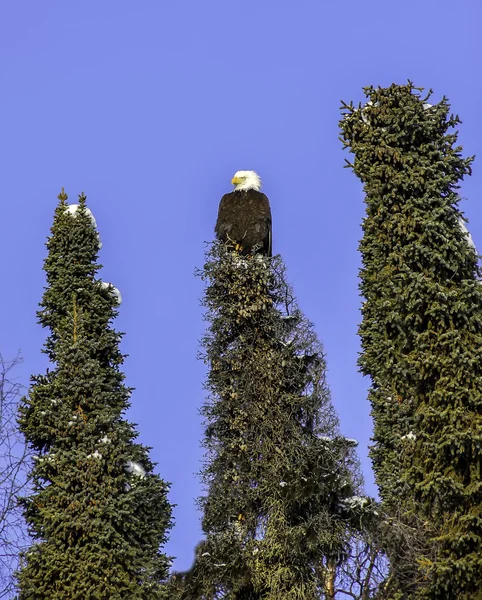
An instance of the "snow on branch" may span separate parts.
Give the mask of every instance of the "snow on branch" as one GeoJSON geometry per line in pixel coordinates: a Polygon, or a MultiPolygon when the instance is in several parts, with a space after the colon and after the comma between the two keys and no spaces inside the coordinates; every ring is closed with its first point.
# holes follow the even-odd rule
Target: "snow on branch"
{"type": "Polygon", "coordinates": [[[467,242],[470,247],[474,249],[475,252],[477,252],[475,244],[473,240],[469,231],[468,230],[462,217],[459,217],[458,220],[459,226],[462,231],[465,235],[467,239],[467,242]]]}
{"type": "MultiPolygon", "coordinates": [[[[99,245],[99,249],[102,248],[102,243],[99,234],[97,230],[97,223],[95,218],[92,212],[88,207],[84,207],[87,214],[91,221],[93,226],[97,232],[98,241],[99,245]]],[[[75,217],[80,207],[80,204],[71,204],[67,206],[66,213],[70,214],[75,217]]]]}
{"type": "Polygon", "coordinates": [[[124,467],[127,472],[137,477],[141,478],[141,479],[145,477],[146,473],[145,469],[138,463],[130,460],[125,463],[124,467]]]}
{"type": "Polygon", "coordinates": [[[100,281],[100,284],[101,288],[106,289],[110,292],[110,294],[114,299],[119,306],[122,302],[122,296],[118,288],[117,288],[110,283],[104,281],[100,281]]]}
{"type": "MultiPolygon", "coordinates": [[[[65,211],[73,216],[75,216],[79,209],[80,209],[80,205],[78,204],[70,204],[65,211]]],[[[89,217],[95,229],[97,229],[97,223],[95,218],[92,212],[89,208],[85,207],[85,211],[86,213],[89,217]]]]}

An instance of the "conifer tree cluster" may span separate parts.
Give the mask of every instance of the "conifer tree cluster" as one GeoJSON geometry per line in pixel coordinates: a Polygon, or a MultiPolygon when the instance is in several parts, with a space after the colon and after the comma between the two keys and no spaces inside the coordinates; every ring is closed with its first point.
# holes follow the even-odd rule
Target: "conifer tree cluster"
{"type": "MultiPolygon", "coordinates": [[[[457,185],[471,170],[472,158],[463,158],[454,128],[460,123],[445,98],[432,107],[419,89],[410,84],[385,88],[365,88],[367,103],[363,108],[345,104],[341,125],[343,143],[354,155],[352,170],[364,184],[366,216],[363,222],[361,289],[364,300],[360,330],[362,353],[359,364],[363,373],[371,377],[369,396],[374,423],[374,444],[371,453],[376,479],[386,510],[416,530],[421,543],[404,558],[398,576],[402,598],[427,598],[450,600],[481,597],[482,591],[482,436],[482,298],[476,254],[464,228],[457,185]],[[411,560],[412,577],[405,581],[406,570],[411,560]]],[[[392,567],[397,564],[397,553],[391,552],[392,567]]]]}
{"type": "Polygon", "coordinates": [[[459,206],[459,182],[471,172],[472,158],[463,158],[455,130],[460,121],[445,98],[435,105],[410,83],[383,88],[365,87],[366,105],[343,104],[342,143],[355,157],[349,165],[364,185],[366,210],[360,247],[362,308],[360,369],[372,382],[369,392],[374,428],[371,456],[381,503],[364,496],[354,440],[342,436],[327,386],[325,355],[312,326],[297,305],[281,256],[242,255],[238,239],[210,244],[200,276],[205,284],[204,305],[207,327],[201,356],[207,367],[206,400],[203,405],[205,458],[201,476],[206,491],[199,500],[204,538],[198,545],[192,569],[169,576],[170,559],[163,551],[171,521],[168,484],[155,474],[148,448],[138,442],[136,427],[125,419],[132,390],[125,385],[120,333],[112,327],[121,298],[117,290],[99,278],[99,234],[83,193],[77,205],[69,205],[63,189],[56,210],[44,267],[48,280],[37,317],[49,334],[43,350],[51,365],[44,374],[33,376],[28,396],[20,403],[18,423],[33,459],[30,478],[32,493],[20,500],[33,543],[20,557],[17,600],[338,600],[344,596],[359,600],[482,600],[482,291],[478,257],[459,206]]]}
{"type": "Polygon", "coordinates": [[[162,549],[170,523],[171,510],[167,497],[168,486],[153,470],[147,448],[136,441],[138,434],[124,416],[132,390],[125,386],[121,368],[124,358],[119,349],[121,335],[110,326],[117,313],[117,302],[110,289],[97,278],[100,267],[97,263],[99,239],[82,194],[76,213],[68,210],[67,195],[62,191],[47,246],[48,252],[44,268],[47,275],[47,284],[38,314],[40,323],[50,331],[44,351],[53,367],[44,374],[32,378],[31,388],[20,409],[20,427],[35,455],[31,474],[34,493],[23,500],[26,519],[35,542],[23,556],[18,578],[19,600],[127,599],[158,600],[163,594],[162,582],[167,576],[169,561],[162,549]]]}
{"type": "Polygon", "coordinates": [[[209,329],[203,342],[205,361],[209,368],[207,382],[208,398],[202,410],[206,425],[204,442],[207,452],[203,478],[208,493],[201,501],[205,539],[197,549],[197,559],[192,571],[184,576],[180,598],[280,599],[308,599],[325,596],[333,584],[337,565],[345,560],[350,527],[357,527],[369,511],[370,500],[360,496],[360,482],[357,462],[353,449],[357,443],[341,436],[326,384],[324,355],[312,327],[301,313],[287,284],[281,258],[244,257],[226,249],[223,244],[214,244],[208,252],[202,276],[206,283],[204,302],[209,329]]]}

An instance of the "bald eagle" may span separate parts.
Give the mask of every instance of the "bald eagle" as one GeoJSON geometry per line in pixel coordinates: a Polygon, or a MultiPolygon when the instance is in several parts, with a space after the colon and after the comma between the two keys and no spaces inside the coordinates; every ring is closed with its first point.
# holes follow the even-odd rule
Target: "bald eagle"
{"type": "Polygon", "coordinates": [[[269,200],[266,195],[260,192],[261,180],[258,174],[253,171],[237,171],[232,179],[232,183],[235,187],[233,191],[223,196],[219,205],[217,222],[215,228],[216,237],[220,240],[231,245],[243,255],[254,254],[260,254],[270,257],[272,256],[272,220],[269,200]]]}

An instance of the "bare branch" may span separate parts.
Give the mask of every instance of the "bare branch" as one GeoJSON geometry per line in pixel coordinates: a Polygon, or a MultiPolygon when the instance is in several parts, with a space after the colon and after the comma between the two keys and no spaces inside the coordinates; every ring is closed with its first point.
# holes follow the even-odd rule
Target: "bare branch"
{"type": "Polygon", "coordinates": [[[12,377],[12,372],[21,361],[19,354],[12,360],[6,361],[0,353],[0,599],[12,598],[15,590],[14,572],[18,566],[19,554],[28,544],[29,539],[21,510],[18,503],[18,497],[28,484],[27,467],[29,452],[22,436],[17,427],[17,410],[23,386],[12,377]]]}

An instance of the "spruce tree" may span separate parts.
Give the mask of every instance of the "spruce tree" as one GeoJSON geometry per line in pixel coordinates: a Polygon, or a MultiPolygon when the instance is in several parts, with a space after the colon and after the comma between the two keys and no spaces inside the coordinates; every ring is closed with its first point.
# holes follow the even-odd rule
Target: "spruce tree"
{"type": "Polygon", "coordinates": [[[117,302],[110,288],[97,278],[100,266],[97,262],[99,239],[84,195],[80,195],[78,212],[68,210],[67,195],[62,191],[47,246],[48,254],[44,266],[47,282],[38,316],[40,324],[50,330],[44,351],[53,367],[44,374],[33,377],[28,397],[24,398],[19,417],[20,427],[36,457],[32,468],[33,494],[23,499],[26,519],[35,542],[22,557],[22,565],[18,574],[19,600],[129,599],[159,599],[163,593],[162,583],[167,575],[169,560],[161,550],[170,524],[171,507],[167,499],[168,486],[153,470],[147,447],[135,441],[138,434],[124,416],[132,389],[125,386],[121,368],[124,358],[119,349],[122,335],[112,328],[111,323],[117,314],[117,302]]]}
{"type": "Polygon", "coordinates": [[[208,367],[207,385],[208,397],[202,409],[206,424],[204,444],[207,451],[203,477],[207,494],[201,501],[205,539],[197,548],[195,566],[181,581],[174,579],[181,591],[180,598],[221,598],[241,600],[309,599],[328,596],[337,565],[346,558],[348,528],[365,514],[371,501],[360,497],[360,482],[354,450],[356,442],[340,435],[326,382],[324,354],[311,325],[302,314],[287,283],[281,258],[243,257],[226,249],[223,244],[215,243],[208,252],[202,276],[206,283],[204,302],[209,328],[203,341],[205,361],[208,367]]]}
{"type": "Polygon", "coordinates": [[[382,88],[365,87],[366,106],[343,105],[344,115],[340,122],[343,143],[354,155],[353,164],[348,163],[364,185],[366,209],[361,245],[362,263],[360,288],[364,299],[360,329],[362,352],[359,363],[363,373],[372,379],[369,395],[374,423],[374,443],[371,453],[377,484],[386,509],[416,530],[421,545],[412,549],[412,569],[416,572],[411,582],[400,580],[402,597],[430,598],[446,600],[472,598],[482,593],[482,396],[482,298],[476,254],[465,231],[459,204],[458,184],[471,170],[472,158],[463,158],[454,129],[461,121],[450,113],[450,105],[445,97],[434,107],[427,102],[429,97],[410,83],[382,88]]]}

